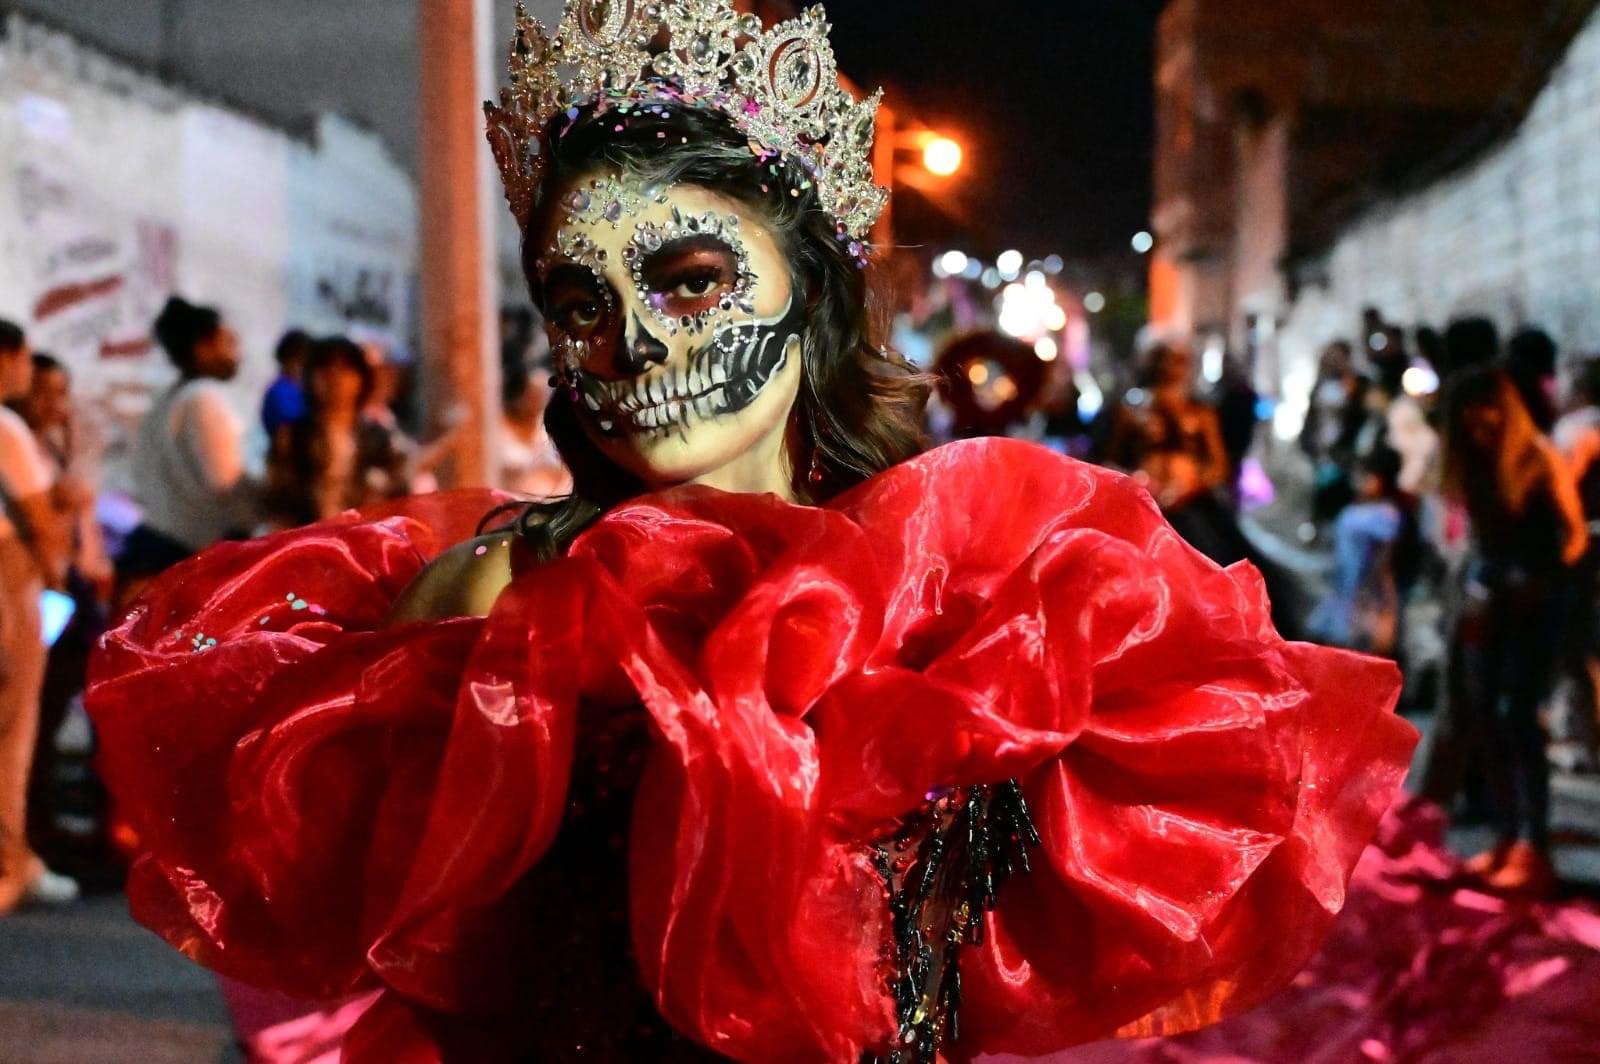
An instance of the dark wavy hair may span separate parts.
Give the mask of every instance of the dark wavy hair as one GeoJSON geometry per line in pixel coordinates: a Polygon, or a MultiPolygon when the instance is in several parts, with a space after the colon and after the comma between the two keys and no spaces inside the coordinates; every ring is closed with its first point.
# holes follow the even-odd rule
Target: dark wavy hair
{"type": "MultiPolygon", "coordinates": [[[[815,185],[797,164],[756,157],[749,139],[716,113],[667,103],[648,113],[636,109],[623,120],[615,111],[589,109],[574,119],[558,116],[550,130],[551,155],[539,203],[523,236],[523,265],[535,304],[544,306],[535,264],[553,220],[550,207],[571,182],[600,169],[620,170],[648,185],[692,184],[724,194],[755,210],[766,222],[788,261],[796,291],[805,297],[807,341],[791,436],[803,447],[795,462],[795,494],[808,502],[822,502],[924,449],[921,414],[928,395],[928,380],[880,344],[877,300],[864,271],[820,203],[815,185]]],[[[645,491],[644,485],[606,458],[584,433],[571,397],[557,390],[545,413],[546,428],[573,474],[573,494],[547,503],[522,504],[517,529],[543,560],[560,555],[575,536],[610,508],[645,491]]]]}
{"type": "Polygon", "coordinates": [[[153,335],[173,364],[186,378],[196,373],[195,349],[198,345],[216,334],[222,327],[222,317],[215,308],[193,304],[178,296],[171,296],[152,326],[153,335]]]}

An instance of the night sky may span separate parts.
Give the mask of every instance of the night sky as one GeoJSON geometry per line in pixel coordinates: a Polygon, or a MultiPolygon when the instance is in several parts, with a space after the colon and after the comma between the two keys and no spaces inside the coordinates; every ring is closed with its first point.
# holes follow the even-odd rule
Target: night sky
{"type": "Polygon", "coordinates": [[[1164,0],[835,0],[827,6],[842,71],[867,88],[882,83],[923,121],[956,134],[969,149],[962,194],[976,238],[958,242],[986,255],[1010,245],[1038,258],[1054,252],[1073,258],[1125,253],[1132,234],[1148,226],[1152,130],[1152,56],[1154,25],[1164,0]]]}

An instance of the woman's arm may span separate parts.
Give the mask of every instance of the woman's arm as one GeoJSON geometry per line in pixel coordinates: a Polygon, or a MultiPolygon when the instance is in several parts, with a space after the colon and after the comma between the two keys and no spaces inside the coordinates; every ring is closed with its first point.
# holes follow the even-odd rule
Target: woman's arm
{"type": "Polygon", "coordinates": [[[1581,560],[1588,548],[1588,534],[1581,501],[1574,478],[1566,461],[1549,441],[1541,441],[1540,446],[1545,459],[1554,505],[1565,531],[1562,559],[1569,567],[1581,560]]]}
{"type": "Polygon", "coordinates": [[[1226,450],[1221,433],[1220,422],[1216,409],[1206,404],[1196,404],[1195,411],[1199,421],[1206,452],[1199,470],[1201,487],[1208,491],[1219,489],[1225,485],[1228,479],[1229,467],[1226,450]]]}
{"type": "Polygon", "coordinates": [[[197,471],[206,487],[216,494],[227,494],[240,484],[246,473],[243,450],[244,425],[218,389],[210,387],[196,388],[190,399],[186,415],[181,422],[182,444],[188,452],[192,468],[197,471]]]}
{"type": "Polygon", "coordinates": [[[385,623],[386,628],[421,621],[440,620],[458,617],[483,617],[489,614],[501,591],[509,585],[524,560],[524,552],[514,531],[501,531],[477,537],[448,550],[423,569],[396,601],[385,623]]]}
{"type": "Polygon", "coordinates": [[[64,585],[71,559],[71,533],[67,515],[57,508],[51,492],[47,491],[12,500],[11,507],[13,517],[22,534],[22,542],[32,555],[47,586],[58,589],[64,585]]]}

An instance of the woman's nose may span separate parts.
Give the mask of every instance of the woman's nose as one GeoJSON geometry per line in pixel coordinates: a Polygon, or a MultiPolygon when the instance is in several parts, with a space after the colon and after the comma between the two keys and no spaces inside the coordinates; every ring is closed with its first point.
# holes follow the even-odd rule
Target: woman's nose
{"type": "Polygon", "coordinates": [[[623,342],[619,347],[617,365],[618,371],[631,376],[636,376],[645,372],[652,366],[664,364],[670,356],[669,348],[650,331],[637,312],[631,314],[623,336],[623,342]]]}

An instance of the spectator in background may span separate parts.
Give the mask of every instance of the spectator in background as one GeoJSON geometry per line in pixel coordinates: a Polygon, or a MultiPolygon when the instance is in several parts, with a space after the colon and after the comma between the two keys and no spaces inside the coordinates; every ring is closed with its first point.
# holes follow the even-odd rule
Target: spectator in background
{"type": "Polygon", "coordinates": [[[1259,394],[1252,385],[1248,375],[1232,356],[1224,358],[1222,376],[1215,389],[1217,415],[1219,420],[1221,439],[1228,465],[1227,485],[1231,500],[1236,498],[1237,488],[1244,461],[1254,443],[1258,419],[1259,394]]]}
{"type": "Polygon", "coordinates": [[[35,353],[32,386],[20,409],[54,477],[56,508],[70,526],[70,560],[65,589],[74,604],[72,617],[49,650],[41,699],[40,722],[28,793],[29,833],[35,845],[48,853],[52,843],[66,841],[57,824],[55,737],[67,715],[71,702],[84,688],[90,651],[102,630],[115,578],[96,513],[101,449],[99,441],[77,415],[72,402],[71,379],[64,365],[47,354],[35,353]]]}
{"type": "Polygon", "coordinates": [[[282,430],[306,417],[307,405],[304,390],[304,368],[314,341],[310,335],[298,329],[291,329],[282,336],[274,352],[279,373],[267,390],[262,400],[261,421],[270,446],[276,443],[282,430]]]}
{"type": "Polygon", "coordinates": [[[1375,382],[1382,391],[1391,396],[1402,393],[1404,376],[1411,363],[1404,330],[1397,326],[1384,324],[1370,340],[1371,348],[1369,355],[1373,366],[1375,382]]]}
{"type": "Polygon", "coordinates": [[[256,485],[247,473],[243,447],[245,424],[234,409],[223,385],[236,374],[239,360],[237,339],[216,310],[171,297],[153,326],[155,337],[179,372],[181,378],[158,399],[141,424],[134,456],[135,491],[144,510],[144,523],[130,535],[119,563],[125,597],[137,589],[138,584],[203,548],[225,538],[247,534],[256,523],[256,485]]]}
{"type": "Polygon", "coordinates": [[[1170,516],[1183,513],[1192,504],[1213,494],[1228,481],[1228,459],[1215,409],[1194,395],[1195,360],[1191,348],[1183,342],[1160,341],[1147,353],[1139,387],[1118,411],[1108,452],[1111,463],[1131,471],[1170,516]]]}
{"type": "Polygon", "coordinates": [[[68,514],[71,524],[72,545],[71,567],[73,574],[103,596],[108,594],[114,576],[95,510],[99,489],[103,442],[94,429],[79,416],[73,402],[71,376],[63,363],[47,353],[33,354],[34,369],[31,389],[19,407],[54,474],[57,507],[68,514]]]}
{"type": "Polygon", "coordinates": [[[1525,328],[1516,333],[1508,343],[1506,360],[1508,372],[1537,428],[1544,433],[1552,433],[1557,417],[1556,392],[1556,369],[1558,350],[1552,338],[1540,328],[1525,328]]]}
{"type": "Polygon", "coordinates": [[[1447,327],[1443,342],[1444,360],[1436,368],[1442,383],[1446,384],[1468,372],[1493,365],[1500,357],[1500,341],[1498,329],[1490,319],[1479,317],[1454,319],[1447,327]]]}
{"type": "Polygon", "coordinates": [[[1402,457],[1389,447],[1379,447],[1361,461],[1355,501],[1341,511],[1334,525],[1333,546],[1334,566],[1329,597],[1320,602],[1309,623],[1310,632],[1323,642],[1390,657],[1396,650],[1400,608],[1400,581],[1397,566],[1408,519],[1398,484],[1402,457]]]}
{"type": "Polygon", "coordinates": [[[1555,424],[1554,440],[1578,486],[1579,497],[1590,534],[1589,549],[1578,566],[1572,586],[1563,669],[1568,687],[1566,731],[1577,747],[1574,766],[1591,772],[1600,770],[1600,357],[1582,362],[1575,368],[1570,389],[1571,410],[1555,424]]]}
{"type": "Polygon", "coordinates": [[[1437,483],[1439,451],[1439,436],[1429,421],[1427,412],[1416,399],[1402,392],[1389,403],[1385,416],[1387,444],[1400,454],[1403,461],[1399,476],[1399,488],[1406,495],[1415,497],[1427,494],[1437,483]]]}
{"type": "Polygon", "coordinates": [[[366,411],[377,381],[372,363],[361,347],[346,338],[336,337],[316,342],[305,365],[307,416],[287,429],[269,457],[267,507],[273,525],[292,527],[325,520],[350,509],[408,493],[406,455],[395,446],[391,428],[368,416],[366,411]]]}
{"type": "Polygon", "coordinates": [[[1370,381],[1356,371],[1352,346],[1347,341],[1335,340],[1323,350],[1306,420],[1300,438],[1301,447],[1312,461],[1314,471],[1313,520],[1320,528],[1331,521],[1352,499],[1351,473],[1355,463],[1358,443],[1363,434],[1369,414],[1370,381]]]}
{"type": "Polygon", "coordinates": [[[1417,328],[1414,333],[1414,344],[1417,355],[1437,374],[1442,374],[1446,361],[1444,337],[1433,327],[1425,325],[1417,328]]]}
{"type": "MultiPolygon", "coordinates": [[[[26,794],[39,724],[39,700],[47,655],[41,628],[41,597],[46,587],[60,587],[65,579],[69,555],[66,523],[55,504],[50,470],[39,446],[23,419],[7,406],[0,406],[0,571],[0,915],[28,901],[63,902],[77,897],[77,883],[51,872],[32,850],[27,835],[26,794]]],[[[0,320],[0,403],[22,400],[32,387],[33,363],[24,332],[13,323],[0,320]]]]}
{"type": "Polygon", "coordinates": [[[1549,858],[1547,737],[1539,716],[1559,654],[1566,580],[1587,549],[1587,537],[1575,486],[1562,459],[1536,427],[1508,374],[1489,368],[1456,377],[1447,400],[1446,489],[1467,508],[1473,542],[1466,572],[1466,595],[1456,627],[1461,657],[1463,710],[1480,757],[1498,841],[1492,849],[1468,861],[1468,871],[1498,890],[1542,895],[1554,888],[1554,873],[1549,858]]]}
{"type": "Polygon", "coordinates": [[[572,478],[544,427],[544,411],[549,398],[548,365],[530,370],[519,365],[507,369],[502,388],[502,421],[499,439],[499,484],[503,489],[534,498],[546,498],[570,493],[572,478]]]}

